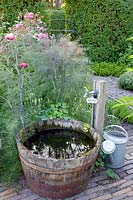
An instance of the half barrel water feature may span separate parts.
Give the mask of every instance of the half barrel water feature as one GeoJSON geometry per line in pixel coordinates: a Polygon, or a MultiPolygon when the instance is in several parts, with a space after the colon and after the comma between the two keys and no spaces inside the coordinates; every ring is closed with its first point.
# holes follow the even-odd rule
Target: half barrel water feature
{"type": "Polygon", "coordinates": [[[31,190],[43,197],[54,198],[54,199],[61,198],[66,198],[82,192],[87,186],[92,173],[93,169],[99,150],[101,142],[101,136],[93,129],[86,130],[85,124],[79,121],[73,120],[54,119],[52,120],[47,120],[41,121],[28,127],[24,130],[21,130],[17,138],[17,144],[20,158],[26,179],[27,183],[31,190]]]}

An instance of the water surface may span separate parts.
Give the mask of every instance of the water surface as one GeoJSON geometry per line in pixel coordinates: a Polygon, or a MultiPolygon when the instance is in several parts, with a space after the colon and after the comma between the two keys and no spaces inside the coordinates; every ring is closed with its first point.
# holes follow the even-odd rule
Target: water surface
{"type": "Polygon", "coordinates": [[[62,129],[53,129],[51,130],[46,130],[42,132],[36,134],[32,136],[25,142],[24,143],[25,146],[35,154],[41,155],[42,156],[46,158],[50,158],[63,159],[61,158],[68,159],[73,158],[80,157],[86,152],[93,148],[95,144],[94,140],[86,135],[72,130],[62,129]]]}

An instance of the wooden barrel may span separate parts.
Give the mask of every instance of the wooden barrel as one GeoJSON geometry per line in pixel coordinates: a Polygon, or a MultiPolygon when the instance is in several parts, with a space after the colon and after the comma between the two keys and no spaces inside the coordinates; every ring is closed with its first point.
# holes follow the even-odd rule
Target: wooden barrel
{"type": "Polygon", "coordinates": [[[98,153],[100,147],[101,139],[100,135],[94,129],[90,129],[88,133],[86,132],[85,124],[79,121],[73,120],[54,119],[52,120],[47,120],[39,122],[35,124],[31,127],[27,127],[25,130],[21,130],[17,137],[17,144],[20,158],[27,183],[30,189],[36,193],[40,196],[45,197],[57,199],[63,199],[74,195],[84,191],[89,182],[98,153]],[[23,145],[24,141],[34,134],[36,132],[50,129],[54,129],[57,128],[62,128],[74,130],[84,134],[91,134],[95,141],[95,146],[83,156],[77,158],[65,159],[59,159],[47,158],[34,154],[23,145]]]}

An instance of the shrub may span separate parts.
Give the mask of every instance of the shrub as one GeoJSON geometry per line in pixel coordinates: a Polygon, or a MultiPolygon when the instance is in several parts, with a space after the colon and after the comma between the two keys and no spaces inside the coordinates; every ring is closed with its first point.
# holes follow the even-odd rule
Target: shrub
{"type": "Polygon", "coordinates": [[[129,71],[131,72],[127,72],[121,75],[118,82],[119,86],[124,89],[129,90],[133,90],[133,71],[129,71]]]}
{"type": "Polygon", "coordinates": [[[95,75],[106,76],[120,76],[124,71],[125,73],[126,67],[122,65],[118,65],[117,63],[110,63],[103,62],[99,63],[96,63],[91,65],[91,68],[93,72],[95,75]]]}
{"type": "Polygon", "coordinates": [[[119,53],[124,53],[127,46],[126,39],[131,35],[132,27],[131,23],[132,23],[131,17],[132,15],[132,10],[131,6],[132,2],[131,0],[93,0],[85,0],[87,1],[79,0],[78,1],[72,0],[65,0],[66,17],[70,20],[75,20],[77,31],[78,37],[86,49],[88,55],[93,61],[100,62],[105,61],[116,62],[119,57],[119,53]]]}

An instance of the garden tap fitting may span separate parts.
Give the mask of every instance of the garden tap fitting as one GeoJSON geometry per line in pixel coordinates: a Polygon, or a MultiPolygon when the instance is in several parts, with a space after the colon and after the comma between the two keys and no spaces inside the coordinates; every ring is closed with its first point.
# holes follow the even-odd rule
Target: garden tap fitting
{"type": "Polygon", "coordinates": [[[84,98],[85,98],[87,103],[90,104],[97,104],[98,102],[98,92],[99,94],[98,90],[94,89],[93,91],[89,92],[87,88],[85,86],[85,93],[84,98]],[[92,97],[87,97],[88,95],[89,93],[91,96],[92,97]]]}
{"type": "Polygon", "coordinates": [[[98,92],[99,94],[98,90],[94,89],[96,90],[94,90],[90,92],[89,92],[93,97],[94,98],[98,98],[98,92]]]}

